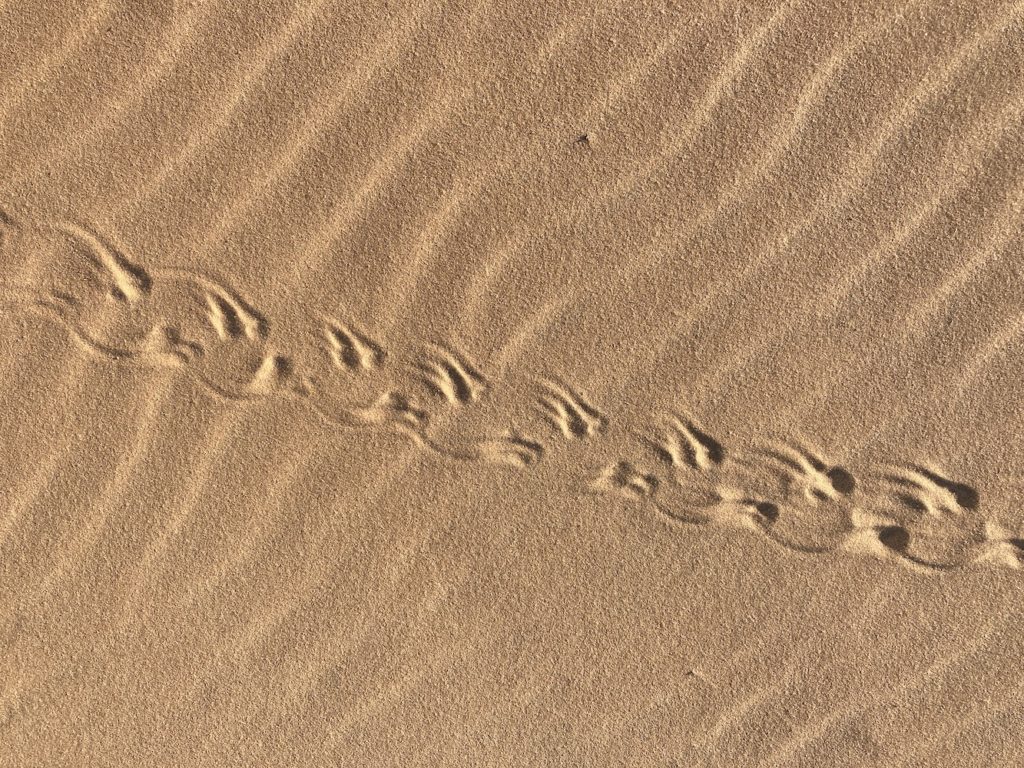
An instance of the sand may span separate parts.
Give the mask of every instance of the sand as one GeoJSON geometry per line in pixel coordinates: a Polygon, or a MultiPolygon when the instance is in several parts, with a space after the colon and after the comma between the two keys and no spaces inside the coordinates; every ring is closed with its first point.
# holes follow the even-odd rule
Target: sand
{"type": "Polygon", "coordinates": [[[443,2],[35,2],[0,7],[0,766],[1015,766],[1024,764],[1024,510],[1024,401],[1024,4],[1017,2],[443,2]]]}

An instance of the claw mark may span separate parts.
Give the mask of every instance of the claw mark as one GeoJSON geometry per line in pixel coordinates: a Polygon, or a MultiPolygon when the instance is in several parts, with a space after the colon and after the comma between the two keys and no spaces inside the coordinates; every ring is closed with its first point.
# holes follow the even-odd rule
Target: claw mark
{"type": "Polygon", "coordinates": [[[57,230],[85,244],[90,252],[90,259],[94,265],[105,271],[112,281],[109,294],[111,298],[117,301],[135,304],[151,291],[152,280],[145,270],[131,262],[113,246],[98,234],[80,225],[72,223],[60,223],[55,225],[57,230]]]}
{"type": "Polygon", "coordinates": [[[929,469],[914,464],[905,475],[888,475],[889,480],[899,486],[909,488],[918,493],[923,493],[924,499],[912,494],[898,493],[896,497],[917,511],[926,511],[935,515],[945,505],[942,500],[942,496],[948,494],[960,509],[975,512],[980,504],[980,494],[971,486],[951,480],[929,469]]]}
{"type": "Polygon", "coordinates": [[[177,329],[162,324],[154,327],[144,341],[142,351],[150,359],[162,363],[176,366],[186,364],[199,358],[204,354],[201,345],[185,340],[177,329]]]}
{"type": "Polygon", "coordinates": [[[685,420],[674,414],[670,421],[668,429],[660,440],[649,441],[651,446],[662,460],[674,468],[686,464],[702,471],[706,471],[722,463],[725,457],[725,450],[721,443],[699,428],[691,420],[685,420]]]}
{"type": "Polygon", "coordinates": [[[276,353],[272,353],[265,356],[250,382],[249,389],[253,392],[264,394],[286,391],[301,395],[307,395],[310,391],[308,384],[297,377],[294,365],[290,359],[284,355],[276,353]]]}
{"type": "Polygon", "coordinates": [[[950,480],[923,467],[915,466],[914,470],[927,480],[951,494],[959,506],[967,510],[976,511],[980,503],[980,495],[975,489],[965,484],[950,480]]]}
{"type": "Polygon", "coordinates": [[[452,448],[428,436],[420,430],[410,435],[417,444],[447,458],[463,462],[505,463],[520,468],[526,468],[540,461],[544,454],[544,448],[540,442],[524,437],[513,431],[508,431],[497,437],[484,439],[474,442],[467,448],[452,448]]]}
{"type": "Polygon", "coordinates": [[[543,445],[539,442],[519,435],[513,431],[499,437],[482,441],[477,448],[479,458],[486,461],[504,463],[523,468],[530,466],[541,460],[544,454],[543,445]]]}
{"type": "Polygon", "coordinates": [[[250,388],[256,391],[269,391],[278,389],[291,376],[292,368],[290,361],[282,355],[276,354],[270,354],[263,359],[252,380],[250,388]]]}
{"type": "Polygon", "coordinates": [[[641,472],[628,461],[620,460],[606,467],[592,483],[592,487],[597,490],[616,492],[642,499],[652,498],[659,486],[659,480],[653,475],[641,472]]]}
{"type": "Polygon", "coordinates": [[[362,369],[367,370],[378,366],[384,358],[384,353],[381,347],[364,335],[337,321],[331,320],[324,330],[329,347],[330,356],[336,367],[351,370],[362,369]]]}
{"type": "Polygon", "coordinates": [[[437,347],[434,351],[434,358],[418,366],[422,375],[421,377],[431,390],[454,405],[463,405],[478,400],[487,389],[487,384],[482,374],[462,357],[445,348],[437,347]]]}
{"type": "Polygon", "coordinates": [[[355,412],[366,422],[373,424],[392,424],[414,429],[419,429],[427,424],[427,413],[418,407],[404,394],[393,391],[388,391],[381,395],[374,403],[367,407],[359,409],[355,412]]]}
{"type": "Polygon", "coordinates": [[[219,338],[224,341],[235,339],[243,335],[244,331],[239,315],[230,304],[218,295],[207,293],[205,297],[209,308],[208,317],[219,338]]]}
{"type": "Polygon", "coordinates": [[[155,271],[158,278],[183,284],[206,306],[208,319],[220,338],[226,341],[243,335],[252,342],[265,342],[269,332],[269,323],[258,311],[238,295],[213,278],[197,272],[175,268],[166,268],[155,271]]]}
{"type": "Polygon", "coordinates": [[[569,439],[591,437],[603,430],[607,422],[601,414],[568,386],[556,381],[548,380],[543,383],[549,392],[538,400],[546,419],[569,439]]]}
{"type": "Polygon", "coordinates": [[[803,486],[808,497],[813,497],[819,500],[834,499],[838,496],[850,496],[856,489],[856,480],[852,473],[840,466],[832,466],[803,448],[786,446],[765,452],[767,456],[795,473],[796,477],[789,476],[790,482],[798,478],[803,486]]]}
{"type": "Polygon", "coordinates": [[[265,336],[265,323],[258,314],[237,297],[218,287],[208,286],[204,294],[208,309],[207,317],[220,339],[224,341],[234,340],[243,336],[252,341],[261,342],[265,336]]]}

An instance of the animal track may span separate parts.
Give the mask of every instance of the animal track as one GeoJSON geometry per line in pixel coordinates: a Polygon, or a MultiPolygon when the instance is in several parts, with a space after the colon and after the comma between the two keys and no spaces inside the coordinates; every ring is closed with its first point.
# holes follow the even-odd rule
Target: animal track
{"type": "MultiPolygon", "coordinates": [[[[221,286],[209,283],[203,279],[196,282],[201,286],[208,309],[208,319],[221,341],[229,341],[243,338],[255,343],[261,343],[267,339],[267,321],[242,299],[221,286]]],[[[175,276],[181,279],[181,275],[175,271],[175,276]]],[[[185,279],[195,279],[189,276],[185,279]]]]}
{"type": "Polygon", "coordinates": [[[695,426],[693,422],[674,415],[670,420],[667,430],[660,439],[651,440],[650,444],[659,458],[673,468],[685,465],[704,471],[721,464],[725,458],[725,448],[715,439],[695,426]]]}
{"type": "Polygon", "coordinates": [[[382,348],[366,336],[337,321],[329,321],[323,332],[328,342],[330,357],[335,367],[354,372],[374,369],[381,364],[385,356],[382,348]]]}
{"type": "Polygon", "coordinates": [[[809,499],[826,500],[849,496],[856,490],[856,479],[848,470],[838,465],[828,465],[824,460],[801,448],[782,447],[765,451],[766,458],[776,461],[784,471],[787,484],[798,492],[802,493],[809,499]]]}
{"type": "Polygon", "coordinates": [[[642,472],[628,461],[620,460],[605,468],[593,482],[591,486],[600,491],[611,491],[642,499],[652,498],[660,485],[660,481],[654,475],[642,472]]]}
{"type": "Polygon", "coordinates": [[[427,360],[418,365],[422,380],[430,389],[453,405],[464,405],[477,401],[487,389],[486,381],[480,372],[459,355],[445,348],[439,347],[432,350],[427,360]]]}
{"type": "Polygon", "coordinates": [[[540,442],[522,436],[514,432],[510,432],[496,438],[488,439],[481,442],[478,448],[480,458],[490,462],[500,462],[523,468],[531,466],[542,459],[545,451],[543,446],[540,442]]]}
{"type": "Polygon", "coordinates": [[[208,292],[205,297],[209,308],[208,317],[219,338],[223,341],[228,341],[239,338],[246,334],[239,313],[222,297],[208,292]]]}
{"type": "MultiPolygon", "coordinates": [[[[881,530],[885,531],[888,538],[882,541],[889,549],[917,565],[938,568],[948,568],[964,565],[976,559],[982,550],[990,550],[995,543],[992,522],[979,513],[980,497],[976,490],[964,484],[947,479],[937,472],[914,464],[883,477],[890,490],[878,500],[876,516],[881,530]]],[[[1003,536],[1001,540],[1008,541],[1009,537],[1003,536]]]]}
{"type": "Polygon", "coordinates": [[[300,396],[308,396],[312,390],[310,383],[296,371],[291,359],[280,353],[271,353],[266,356],[260,364],[253,376],[250,386],[251,390],[258,393],[268,395],[281,392],[287,392],[300,396]]]}
{"type": "Polygon", "coordinates": [[[131,262],[101,236],[89,229],[73,223],[63,222],[56,224],[55,229],[84,244],[87,255],[98,272],[108,279],[107,294],[113,300],[130,304],[136,304],[151,292],[152,279],[145,270],[131,262]]]}
{"type": "Polygon", "coordinates": [[[950,480],[929,469],[914,464],[903,475],[893,475],[889,478],[896,484],[909,488],[927,509],[934,510],[949,506],[950,502],[964,510],[976,511],[980,503],[980,495],[975,489],[965,484],[950,480]]]}
{"type": "Polygon", "coordinates": [[[157,325],[152,328],[145,341],[143,351],[146,357],[165,365],[183,366],[195,361],[204,353],[200,345],[181,338],[180,332],[175,328],[164,325],[157,325]]]}
{"type": "MultiPolygon", "coordinates": [[[[59,324],[84,350],[107,360],[179,368],[224,401],[266,401],[282,397],[294,397],[331,426],[393,431],[423,449],[457,461],[502,464],[529,471],[547,455],[546,445],[508,426],[492,431],[486,424],[475,437],[465,426],[493,385],[478,368],[454,350],[439,345],[384,366],[393,353],[348,321],[321,317],[307,335],[315,350],[311,364],[296,354],[294,340],[272,338],[270,322],[234,290],[205,275],[177,269],[143,269],[100,232],[73,222],[30,222],[0,208],[0,252],[6,257],[30,249],[41,266],[26,284],[8,283],[1,286],[0,308],[33,313],[59,324]],[[438,435],[438,423],[457,421],[471,435],[446,446],[438,435]],[[428,390],[414,395],[417,381],[428,390]]],[[[656,431],[641,434],[650,462],[627,454],[604,465],[579,491],[622,496],[660,514],[671,523],[746,529],[783,548],[808,555],[847,553],[881,558],[926,571],[951,570],[983,563],[1018,569],[1024,567],[1024,536],[1002,528],[984,508],[979,490],[925,464],[909,464],[880,473],[854,471],[794,444],[750,450],[729,449],[688,415],[677,412],[659,420],[656,431]]],[[[600,443],[609,419],[560,378],[546,378],[537,402],[543,418],[579,451],[600,443]]]]}
{"type": "Polygon", "coordinates": [[[456,449],[444,447],[425,437],[421,439],[422,443],[437,453],[459,461],[478,461],[505,464],[524,469],[535,464],[543,458],[545,451],[543,445],[539,442],[525,437],[514,431],[510,430],[496,437],[482,439],[474,442],[467,448],[456,449]]]}
{"type": "Polygon", "coordinates": [[[542,382],[546,392],[538,401],[543,414],[548,421],[568,439],[580,439],[593,437],[604,429],[608,420],[579,395],[563,383],[552,380],[542,382]]]}
{"type": "Polygon", "coordinates": [[[804,448],[796,446],[775,446],[766,450],[755,451],[744,461],[748,467],[759,467],[765,480],[761,495],[776,507],[777,513],[766,525],[765,534],[778,543],[801,552],[818,553],[836,550],[855,528],[855,513],[860,499],[856,494],[857,484],[853,474],[840,465],[832,465],[804,448]]]}

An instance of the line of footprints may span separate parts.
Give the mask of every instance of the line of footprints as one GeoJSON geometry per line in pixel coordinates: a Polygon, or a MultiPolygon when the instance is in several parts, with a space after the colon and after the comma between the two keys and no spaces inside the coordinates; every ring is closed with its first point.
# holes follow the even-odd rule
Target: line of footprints
{"type": "MultiPolygon", "coordinates": [[[[326,316],[298,354],[283,354],[270,343],[270,322],[238,294],[210,277],[178,269],[144,270],[96,231],[72,222],[34,223],[0,211],[0,257],[7,266],[17,254],[32,253],[34,270],[20,279],[7,267],[0,308],[36,313],[62,325],[71,338],[90,353],[114,361],[185,369],[218,398],[235,402],[282,396],[300,399],[319,419],[343,428],[396,430],[422,448],[454,460],[503,463],[526,470],[545,459],[545,442],[513,430],[460,439],[451,424],[486,403],[493,387],[484,374],[460,353],[443,346],[427,347],[411,359],[395,362],[385,347],[352,323],[326,316]]],[[[730,450],[685,413],[670,413],[646,431],[633,458],[614,461],[586,478],[582,491],[629,499],[677,525],[745,528],[786,549],[807,554],[850,552],[888,559],[921,570],[949,570],[980,563],[1024,567],[1024,541],[982,514],[979,492],[924,465],[908,465],[859,477],[800,446],[777,445],[751,450],[730,450]]],[[[549,425],[552,436],[575,442],[600,439],[609,419],[567,382],[552,378],[536,382],[536,414],[549,425]]]]}

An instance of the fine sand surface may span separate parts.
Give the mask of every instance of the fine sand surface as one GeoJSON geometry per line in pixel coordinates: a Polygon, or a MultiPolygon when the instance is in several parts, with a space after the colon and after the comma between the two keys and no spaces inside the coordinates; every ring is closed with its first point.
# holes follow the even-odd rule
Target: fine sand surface
{"type": "Polygon", "coordinates": [[[1022,766],[1024,757],[1024,3],[975,0],[631,1],[37,1],[0,5],[0,766],[1022,766]]]}

